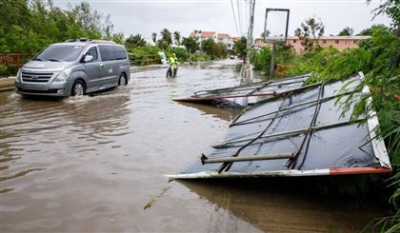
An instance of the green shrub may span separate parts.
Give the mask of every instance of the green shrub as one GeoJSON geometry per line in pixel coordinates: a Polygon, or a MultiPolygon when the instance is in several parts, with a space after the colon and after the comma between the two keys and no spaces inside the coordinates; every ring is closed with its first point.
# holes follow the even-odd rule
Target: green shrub
{"type": "Polygon", "coordinates": [[[140,66],[152,64],[161,64],[161,57],[160,59],[158,52],[161,50],[156,46],[143,46],[141,47],[137,47],[132,49],[129,54],[131,62],[132,65],[136,65],[140,66]]]}
{"type": "Polygon", "coordinates": [[[8,66],[0,65],[0,76],[4,76],[10,73],[9,72],[9,71],[7,67],[8,66]]]}
{"type": "Polygon", "coordinates": [[[211,57],[205,53],[196,53],[189,56],[188,61],[192,62],[203,61],[207,61],[211,60],[211,57]]]}
{"type": "Polygon", "coordinates": [[[187,61],[188,57],[189,59],[189,54],[186,49],[177,47],[168,47],[166,51],[166,55],[168,56],[172,54],[172,53],[176,53],[175,54],[180,62],[187,61]]]}

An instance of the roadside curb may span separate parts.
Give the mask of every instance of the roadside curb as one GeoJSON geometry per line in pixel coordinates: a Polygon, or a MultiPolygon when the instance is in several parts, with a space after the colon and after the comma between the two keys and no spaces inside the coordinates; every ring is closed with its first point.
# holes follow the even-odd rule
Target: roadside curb
{"type": "Polygon", "coordinates": [[[146,71],[149,70],[161,69],[162,68],[167,68],[167,65],[159,64],[155,65],[143,66],[137,67],[139,66],[132,67],[131,65],[130,70],[131,73],[146,71]]]}
{"type": "Polygon", "coordinates": [[[0,92],[11,91],[15,89],[15,77],[11,77],[13,76],[6,78],[0,78],[0,92]]]}

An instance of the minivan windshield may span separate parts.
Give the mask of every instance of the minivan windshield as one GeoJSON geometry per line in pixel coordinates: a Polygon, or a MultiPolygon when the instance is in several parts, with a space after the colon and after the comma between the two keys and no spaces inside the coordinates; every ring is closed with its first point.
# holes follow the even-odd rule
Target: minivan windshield
{"type": "Polygon", "coordinates": [[[44,61],[52,61],[56,62],[63,61],[69,62],[77,60],[78,57],[84,48],[84,46],[82,45],[53,45],[48,47],[36,56],[33,60],[44,61]]]}

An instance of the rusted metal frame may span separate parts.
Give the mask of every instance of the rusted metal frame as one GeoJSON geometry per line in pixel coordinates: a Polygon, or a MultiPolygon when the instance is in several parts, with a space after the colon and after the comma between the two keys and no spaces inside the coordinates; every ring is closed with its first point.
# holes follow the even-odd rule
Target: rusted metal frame
{"type": "Polygon", "coordinates": [[[324,90],[324,83],[320,84],[318,99],[312,120],[311,120],[309,129],[308,129],[299,149],[297,151],[292,159],[290,159],[287,165],[288,168],[294,169],[297,163],[297,160],[302,151],[303,148],[307,141],[307,143],[304,155],[303,157],[304,159],[301,165],[303,164],[308,150],[309,142],[311,138],[312,134],[312,127],[314,127],[321,107],[321,97],[323,96],[324,90]]]}
{"type": "MultiPolygon", "coordinates": [[[[255,123],[253,122],[248,122],[257,119],[274,114],[277,111],[274,111],[272,112],[248,119],[241,121],[233,123],[230,125],[228,126],[230,127],[238,125],[253,123],[255,123]]],[[[282,108],[281,112],[282,111],[284,111],[288,110],[305,105],[315,103],[319,100],[313,100],[311,101],[305,102],[294,105],[289,106],[291,107],[282,108]]],[[[352,91],[348,92],[332,96],[321,99],[321,102],[325,102],[338,97],[341,96],[349,95],[350,94],[355,93],[355,91],[352,91]]],[[[270,120],[268,119],[263,119],[266,120],[270,120]]],[[[283,116],[287,114],[282,115],[283,116]]],[[[257,121],[254,122],[258,122],[259,121],[257,121]]]]}
{"type": "MultiPolygon", "coordinates": [[[[305,133],[309,130],[311,129],[311,131],[315,132],[326,129],[339,127],[343,126],[350,125],[362,122],[366,120],[365,118],[361,118],[353,121],[349,121],[336,123],[313,127],[311,128],[306,128],[295,130],[277,133],[264,136],[258,139],[276,138],[281,137],[290,137],[305,133]]],[[[232,141],[226,143],[213,146],[213,148],[220,149],[230,147],[229,145],[237,143],[240,143],[252,140],[253,139],[244,139],[240,140],[232,141]]]]}
{"type": "Polygon", "coordinates": [[[285,159],[292,158],[294,154],[292,153],[281,153],[277,154],[259,155],[243,155],[239,157],[224,157],[210,158],[206,157],[203,153],[201,160],[202,164],[217,163],[234,162],[251,161],[268,160],[285,159]]]}
{"type": "MultiPolygon", "coordinates": [[[[250,141],[240,148],[238,149],[236,153],[231,156],[233,157],[238,157],[241,151],[251,144],[255,141],[262,137],[271,126],[279,113],[280,112],[277,112],[274,119],[271,120],[271,121],[263,131],[255,138],[250,141]]],[[[231,162],[225,162],[219,167],[218,172],[220,173],[224,171],[229,171],[229,170],[233,163],[231,162]]],[[[284,103],[286,98],[283,98],[280,108],[283,106],[283,102],[284,103]]]]}

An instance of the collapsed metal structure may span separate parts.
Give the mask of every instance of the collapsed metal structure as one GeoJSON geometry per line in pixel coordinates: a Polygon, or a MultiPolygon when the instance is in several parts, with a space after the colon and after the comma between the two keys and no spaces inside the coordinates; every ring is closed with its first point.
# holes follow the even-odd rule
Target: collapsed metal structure
{"type": "Polygon", "coordinates": [[[209,103],[212,102],[217,102],[222,100],[226,100],[234,102],[239,105],[244,106],[256,103],[262,99],[273,97],[277,95],[283,94],[294,90],[302,87],[310,74],[303,75],[262,82],[251,83],[243,85],[233,87],[210,90],[202,90],[195,92],[191,97],[179,98],[173,100],[180,102],[209,103]]]}
{"type": "MultiPolygon", "coordinates": [[[[279,95],[259,102],[241,114],[230,124],[228,134],[223,143],[214,146],[214,150],[208,155],[203,155],[198,162],[180,174],[168,176],[172,179],[213,178],[226,177],[292,176],[304,176],[327,175],[380,173],[391,172],[391,167],[384,142],[380,139],[375,137],[375,130],[379,125],[377,118],[364,116],[354,120],[350,119],[350,114],[355,104],[350,104],[348,114],[343,114],[339,107],[344,103],[344,99],[350,96],[355,100],[359,99],[364,93],[369,91],[366,86],[362,91],[358,89],[362,74],[350,77],[345,81],[338,81],[309,85],[287,91],[281,91],[279,95]]],[[[272,86],[266,86],[266,89],[271,90],[272,86]]],[[[291,79],[281,81],[286,82],[291,79]]],[[[242,87],[241,91],[247,87],[242,87]]],[[[372,111],[371,116],[375,115],[372,111]]]]}

